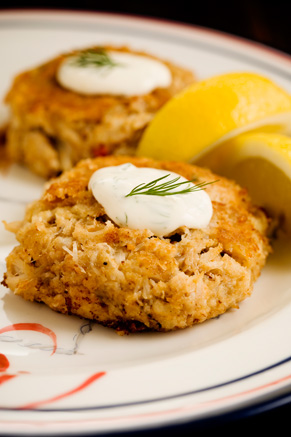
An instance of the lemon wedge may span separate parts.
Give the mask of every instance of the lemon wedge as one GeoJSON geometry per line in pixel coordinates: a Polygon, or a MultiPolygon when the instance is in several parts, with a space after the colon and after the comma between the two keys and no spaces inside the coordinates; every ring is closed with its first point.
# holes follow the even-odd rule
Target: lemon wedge
{"type": "Polygon", "coordinates": [[[255,73],[241,72],[243,73],[232,73],[216,76],[196,83],[171,99],[160,109],[146,129],[137,148],[137,155],[160,159],[194,161],[214,147],[239,134],[252,130],[265,128],[271,131],[287,134],[291,133],[291,96],[284,90],[267,78],[255,73]]]}
{"type": "Polygon", "coordinates": [[[234,180],[247,189],[254,203],[264,208],[275,220],[277,226],[285,232],[285,234],[291,236],[291,138],[281,134],[271,133],[256,132],[242,134],[232,139],[210,152],[199,161],[199,165],[206,165],[214,171],[222,175],[234,180]]]}

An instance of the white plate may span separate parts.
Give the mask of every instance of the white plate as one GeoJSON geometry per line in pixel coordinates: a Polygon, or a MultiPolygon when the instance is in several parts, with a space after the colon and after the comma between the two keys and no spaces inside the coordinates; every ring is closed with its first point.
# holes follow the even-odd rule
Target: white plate
{"type": "MultiPolygon", "coordinates": [[[[2,287],[0,306],[0,433],[25,435],[42,434],[73,434],[100,433],[119,430],[138,430],[198,420],[257,406],[290,393],[291,387],[290,345],[291,341],[291,263],[290,246],[277,244],[250,298],[241,304],[240,310],[231,310],[222,316],[187,330],[165,334],[149,333],[119,337],[114,331],[76,318],[55,313],[43,305],[26,302],[2,287]]],[[[124,44],[162,56],[194,70],[201,79],[218,73],[241,70],[261,72],[291,92],[291,60],[287,56],[254,44],[214,32],[188,26],[135,18],[93,13],[39,13],[0,13],[1,96],[5,93],[14,74],[69,49],[102,43],[124,44]]],[[[42,180],[15,166],[0,181],[0,219],[6,221],[20,219],[26,203],[38,197],[42,189],[42,180]]],[[[5,230],[1,223],[0,238],[1,276],[5,268],[5,258],[16,242],[5,230]]]]}

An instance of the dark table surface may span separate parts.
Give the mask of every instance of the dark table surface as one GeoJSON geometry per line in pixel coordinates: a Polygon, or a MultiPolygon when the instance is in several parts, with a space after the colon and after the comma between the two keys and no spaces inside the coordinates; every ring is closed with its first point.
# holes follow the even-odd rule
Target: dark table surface
{"type": "MultiPolygon", "coordinates": [[[[0,0],[0,10],[11,9],[47,9],[97,11],[131,14],[158,18],[201,26],[225,32],[261,43],[291,55],[291,0],[261,1],[254,1],[245,0],[240,2],[216,1],[204,0],[200,2],[193,0],[175,2],[165,1],[153,1],[141,2],[124,0],[120,2],[107,0],[101,3],[96,0],[80,0],[76,1],[56,0],[0,0]]],[[[233,435],[237,433],[266,434],[286,432],[290,435],[291,399],[291,395],[283,399],[277,399],[274,403],[263,405],[257,410],[244,410],[235,414],[201,422],[188,424],[136,433],[120,433],[122,437],[137,436],[141,437],[150,435],[153,437],[174,436],[178,435],[191,436],[197,432],[209,435],[217,431],[229,435],[233,435]]]]}
{"type": "Polygon", "coordinates": [[[291,0],[244,0],[239,2],[223,0],[203,0],[199,2],[192,0],[180,0],[176,2],[154,0],[140,1],[117,1],[107,0],[102,2],[95,0],[0,0],[0,9],[24,8],[65,9],[89,10],[141,15],[151,17],[155,17],[198,25],[219,30],[262,43],[291,54],[291,29],[290,31],[291,0]]]}

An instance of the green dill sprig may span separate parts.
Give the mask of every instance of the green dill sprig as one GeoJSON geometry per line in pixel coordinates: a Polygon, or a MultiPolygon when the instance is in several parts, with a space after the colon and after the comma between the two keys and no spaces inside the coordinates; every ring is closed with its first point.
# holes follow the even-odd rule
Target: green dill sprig
{"type": "Polygon", "coordinates": [[[104,49],[100,48],[101,49],[91,50],[87,50],[80,53],[74,61],[74,65],[75,64],[82,67],[92,66],[91,65],[98,67],[99,68],[105,67],[110,68],[120,65],[119,64],[112,60],[112,59],[104,49]]]}
{"type": "Polygon", "coordinates": [[[146,184],[142,183],[132,189],[133,190],[124,197],[128,197],[138,195],[149,195],[164,196],[180,194],[188,193],[196,191],[204,190],[208,185],[213,183],[217,181],[207,182],[201,182],[192,186],[186,188],[179,191],[171,191],[185,184],[188,184],[196,181],[196,178],[191,180],[187,181],[178,182],[180,176],[174,178],[174,179],[159,184],[157,183],[161,181],[171,175],[167,174],[150,182],[146,184]]]}

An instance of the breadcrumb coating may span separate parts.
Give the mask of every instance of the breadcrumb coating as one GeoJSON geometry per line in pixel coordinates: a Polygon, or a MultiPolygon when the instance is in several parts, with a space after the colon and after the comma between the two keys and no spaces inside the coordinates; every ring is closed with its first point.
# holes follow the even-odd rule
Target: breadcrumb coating
{"type": "Polygon", "coordinates": [[[143,158],[109,156],[102,158],[83,160],[75,168],[48,182],[43,196],[28,207],[24,220],[7,225],[7,229],[15,233],[19,244],[7,257],[7,269],[3,283],[15,293],[27,300],[43,302],[56,311],[66,314],[74,314],[124,332],[146,330],[167,331],[185,328],[222,314],[230,308],[237,308],[240,302],[250,295],[264,265],[270,248],[267,236],[268,220],[262,210],[252,205],[246,191],[233,182],[213,174],[209,170],[183,163],[159,162],[143,158]],[[175,172],[190,180],[196,177],[201,181],[220,180],[206,188],[213,205],[213,217],[206,229],[189,229],[183,226],[164,238],[158,238],[149,229],[137,230],[117,226],[107,215],[88,189],[88,182],[94,171],[105,166],[118,165],[129,161],[138,167],[159,168],[175,172]]]}
{"type": "MultiPolygon", "coordinates": [[[[7,150],[12,161],[24,164],[34,172],[45,178],[53,177],[73,166],[81,159],[112,154],[134,154],[136,146],[144,130],[155,114],[166,102],[178,92],[195,81],[193,72],[145,53],[131,50],[126,47],[107,46],[103,49],[133,53],[159,60],[169,68],[172,78],[170,86],[166,88],[158,88],[147,94],[128,97],[108,95],[82,95],[64,88],[57,83],[56,76],[60,64],[66,57],[74,55],[81,51],[73,51],[59,56],[31,70],[23,72],[16,77],[6,97],[6,103],[10,107],[11,117],[7,132],[7,150]]],[[[101,49],[94,47],[89,50],[101,49]]]]}

